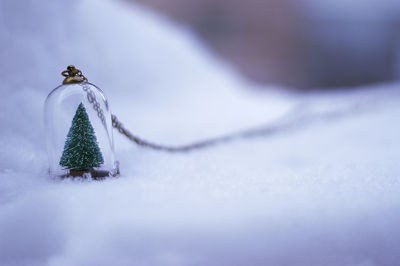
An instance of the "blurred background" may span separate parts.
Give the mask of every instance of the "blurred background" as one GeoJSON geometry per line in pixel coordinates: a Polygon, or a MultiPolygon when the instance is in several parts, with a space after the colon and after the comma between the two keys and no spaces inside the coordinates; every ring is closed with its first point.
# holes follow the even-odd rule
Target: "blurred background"
{"type": "Polygon", "coordinates": [[[256,84],[273,84],[302,89],[318,89],[350,87],[396,80],[400,77],[400,1],[396,0],[284,0],[198,0],[194,1],[180,0],[127,0],[141,3],[190,28],[218,55],[256,84]]]}

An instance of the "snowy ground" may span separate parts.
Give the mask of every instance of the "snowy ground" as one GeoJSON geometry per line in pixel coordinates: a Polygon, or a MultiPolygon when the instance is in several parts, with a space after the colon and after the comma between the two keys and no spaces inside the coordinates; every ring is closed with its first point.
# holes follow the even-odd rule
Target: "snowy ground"
{"type": "Polygon", "coordinates": [[[399,84],[390,84],[364,90],[298,96],[281,90],[249,90],[254,86],[242,80],[230,69],[217,60],[186,30],[139,7],[129,9],[123,4],[106,1],[45,1],[40,5],[33,1],[17,1],[5,0],[0,3],[1,72],[0,155],[0,265],[245,265],[351,265],[364,266],[397,265],[400,258],[400,181],[400,125],[399,84]],[[161,143],[178,144],[209,137],[272,121],[300,103],[303,113],[319,113],[367,102],[371,103],[367,110],[346,115],[338,119],[321,119],[305,127],[274,136],[240,141],[188,154],[171,155],[140,149],[115,133],[117,156],[121,163],[121,178],[97,182],[50,179],[47,173],[47,160],[44,147],[43,106],[46,95],[63,80],[59,73],[71,62],[82,69],[90,80],[102,88],[108,96],[112,110],[136,134],[161,143]]]}

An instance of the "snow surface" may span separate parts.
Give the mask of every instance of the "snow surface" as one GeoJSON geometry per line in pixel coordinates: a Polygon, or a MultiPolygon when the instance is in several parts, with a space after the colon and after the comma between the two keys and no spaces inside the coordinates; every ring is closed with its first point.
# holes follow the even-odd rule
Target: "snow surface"
{"type": "Polygon", "coordinates": [[[311,93],[300,95],[275,88],[259,91],[216,58],[186,29],[141,7],[104,0],[66,1],[23,1],[1,0],[0,5],[0,86],[2,94],[0,103],[0,265],[294,265],[347,265],[352,266],[397,265],[400,258],[400,181],[400,125],[399,84],[388,84],[351,92],[311,93]],[[165,154],[138,148],[115,132],[117,155],[121,163],[122,177],[101,182],[76,180],[54,180],[47,175],[47,160],[44,147],[43,104],[46,96],[61,80],[60,72],[71,62],[82,69],[88,78],[106,92],[113,111],[127,127],[139,135],[161,143],[180,144],[274,121],[295,106],[302,106],[298,113],[319,113],[360,103],[371,103],[367,111],[353,113],[337,119],[322,119],[305,127],[274,136],[241,141],[187,154],[165,154]]]}

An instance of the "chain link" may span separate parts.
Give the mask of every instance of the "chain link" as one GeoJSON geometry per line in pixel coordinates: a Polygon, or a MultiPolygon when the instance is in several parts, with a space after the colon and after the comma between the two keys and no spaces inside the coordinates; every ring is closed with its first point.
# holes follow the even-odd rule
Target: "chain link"
{"type": "Polygon", "coordinates": [[[90,85],[86,82],[82,84],[82,88],[87,94],[87,98],[90,104],[92,104],[93,109],[96,111],[97,115],[101,121],[104,127],[106,127],[106,123],[103,109],[101,107],[100,103],[97,101],[95,93],[90,89],[90,85]]]}

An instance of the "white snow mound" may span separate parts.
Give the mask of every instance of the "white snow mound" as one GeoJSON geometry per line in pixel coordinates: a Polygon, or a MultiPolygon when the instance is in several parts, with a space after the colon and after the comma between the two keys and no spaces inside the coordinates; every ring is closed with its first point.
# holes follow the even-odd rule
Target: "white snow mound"
{"type": "Polygon", "coordinates": [[[139,6],[107,0],[61,1],[22,1],[2,0],[0,4],[0,86],[2,94],[0,103],[0,265],[49,265],[53,266],[86,265],[219,265],[332,265],[365,266],[396,265],[400,258],[398,250],[400,242],[400,140],[400,112],[398,84],[390,84],[352,92],[316,93],[300,96],[277,90],[251,90],[252,85],[245,81],[217,59],[186,29],[139,6]],[[243,140],[187,154],[166,154],[139,148],[115,132],[117,156],[121,163],[121,177],[100,182],[76,180],[54,180],[48,176],[44,143],[43,104],[48,93],[62,81],[60,73],[68,64],[75,64],[94,83],[103,89],[108,96],[112,110],[127,127],[139,135],[161,143],[178,144],[219,135],[272,121],[281,116],[297,104],[302,104],[302,112],[319,113],[364,102],[371,102],[367,111],[354,113],[337,119],[320,119],[304,127],[273,136],[243,140]]]}

